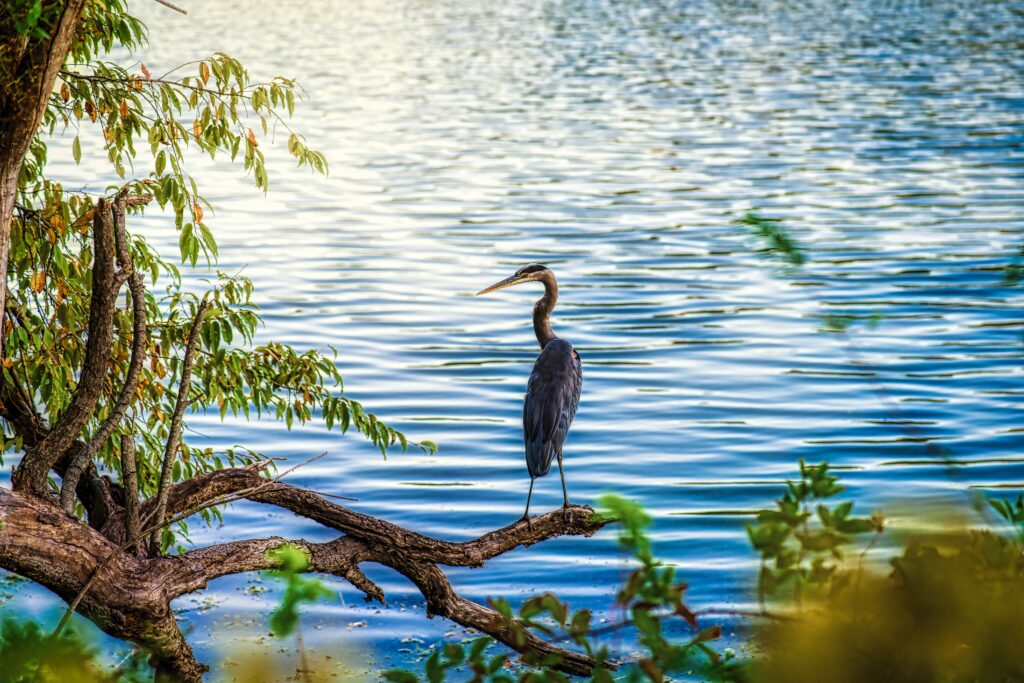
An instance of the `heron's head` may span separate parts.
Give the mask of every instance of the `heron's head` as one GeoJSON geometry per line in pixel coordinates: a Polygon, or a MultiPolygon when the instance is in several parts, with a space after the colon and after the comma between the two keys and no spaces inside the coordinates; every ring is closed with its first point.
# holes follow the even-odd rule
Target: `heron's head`
{"type": "Polygon", "coordinates": [[[477,293],[478,296],[508,287],[524,283],[536,281],[542,281],[552,273],[546,266],[538,264],[528,264],[518,269],[515,274],[488,287],[477,293]]]}

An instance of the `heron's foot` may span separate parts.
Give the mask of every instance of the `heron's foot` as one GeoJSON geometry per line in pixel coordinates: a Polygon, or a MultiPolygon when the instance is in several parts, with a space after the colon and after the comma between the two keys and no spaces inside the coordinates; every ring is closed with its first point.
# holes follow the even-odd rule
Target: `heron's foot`
{"type": "Polygon", "coordinates": [[[519,522],[526,521],[528,527],[532,532],[532,521],[529,515],[528,514],[524,514],[524,516],[520,518],[519,522]]]}
{"type": "Polygon", "coordinates": [[[566,501],[562,509],[562,513],[563,521],[568,522],[569,520],[569,503],[566,501]]]}

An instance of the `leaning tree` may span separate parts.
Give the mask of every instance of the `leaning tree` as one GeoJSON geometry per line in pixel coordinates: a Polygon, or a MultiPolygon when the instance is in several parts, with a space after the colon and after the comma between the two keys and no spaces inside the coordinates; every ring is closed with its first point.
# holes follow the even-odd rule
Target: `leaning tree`
{"type": "Polygon", "coordinates": [[[128,229],[131,218],[155,203],[176,223],[183,265],[216,260],[216,241],[203,216],[207,203],[186,164],[189,149],[239,160],[260,190],[269,187],[261,149],[271,127],[282,127],[298,164],[324,173],[326,160],[288,127],[297,92],[289,78],[256,83],[239,62],[221,52],[157,77],[142,62],[128,67],[103,58],[115,48],[135,50],[144,44],[147,29],[117,0],[4,0],[0,18],[0,309],[0,453],[13,462],[12,488],[0,488],[0,566],[47,587],[107,632],[145,647],[159,675],[170,680],[199,681],[203,672],[177,625],[169,603],[220,576],[274,567],[272,550],[287,542],[307,550],[310,570],[344,578],[371,599],[383,602],[384,594],[359,568],[368,561],[395,568],[423,592],[428,612],[479,630],[539,661],[545,659],[568,673],[587,673],[594,661],[537,637],[494,609],[470,601],[453,590],[441,566],[481,566],[493,556],[560,534],[591,534],[603,525],[581,506],[511,526],[459,544],[431,538],[344,507],[315,492],[288,484],[273,459],[254,450],[198,448],[182,432],[190,413],[211,410],[230,416],[271,415],[290,426],[317,418],[329,429],[359,432],[381,449],[434,448],[430,442],[412,443],[345,394],[333,355],[272,343],[254,346],[253,333],[261,321],[246,277],[222,275],[203,293],[184,287],[177,265],[159,256],[143,236],[128,229]],[[283,508],[340,532],[336,539],[318,544],[299,539],[249,538],[198,548],[184,548],[176,539],[188,521],[217,519],[219,506],[241,498],[283,508]],[[48,144],[69,144],[76,162],[82,163],[78,133],[94,127],[102,134],[107,159],[96,175],[117,174],[119,181],[98,194],[68,191],[46,173],[48,144]]]}

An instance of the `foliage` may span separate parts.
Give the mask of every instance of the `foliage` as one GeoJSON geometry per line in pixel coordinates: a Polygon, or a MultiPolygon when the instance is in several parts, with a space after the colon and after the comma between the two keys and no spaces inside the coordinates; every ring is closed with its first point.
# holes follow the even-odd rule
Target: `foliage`
{"type": "Polygon", "coordinates": [[[618,592],[616,600],[629,613],[645,655],[627,669],[628,680],[648,679],[660,682],[666,675],[688,671],[703,671],[706,676],[722,676],[731,668],[728,656],[724,658],[708,644],[721,636],[721,628],[714,626],[702,629],[681,643],[673,643],[664,634],[666,622],[675,618],[681,619],[693,629],[697,629],[697,618],[683,602],[687,585],[677,579],[675,567],[663,564],[654,558],[651,542],[645,531],[652,520],[638,504],[613,495],[605,495],[600,500],[602,513],[619,521],[622,527],[619,537],[619,544],[638,561],[640,566],[632,572],[618,592]]]}
{"type": "Polygon", "coordinates": [[[768,598],[779,597],[783,590],[790,590],[787,596],[799,607],[807,591],[819,595],[842,589],[850,580],[850,574],[839,572],[839,564],[844,558],[844,547],[853,542],[853,536],[869,533],[881,534],[885,521],[880,512],[868,517],[852,517],[853,502],[849,501],[830,506],[821,502],[846,490],[830,472],[828,463],[808,467],[801,459],[799,463],[801,480],[787,483],[786,493],[776,503],[776,509],[761,511],[755,524],[747,524],[747,530],[752,548],[760,554],[761,564],[758,580],[758,597],[764,610],[768,598]]]}
{"type": "Polygon", "coordinates": [[[883,316],[880,311],[875,311],[868,315],[852,313],[833,313],[826,315],[820,328],[820,331],[840,334],[845,333],[851,330],[855,324],[862,323],[869,330],[874,330],[881,321],[883,316]]]}
{"type": "Polygon", "coordinates": [[[100,662],[95,651],[74,630],[66,630],[57,635],[50,634],[34,621],[6,618],[0,624],[0,683],[65,683],[69,681],[84,683],[134,683],[149,679],[142,674],[144,662],[137,656],[130,657],[116,670],[110,670],[100,662]]]}
{"type": "Polygon", "coordinates": [[[333,593],[320,580],[302,575],[309,569],[309,556],[307,550],[292,544],[284,544],[268,552],[268,556],[277,564],[278,568],[267,572],[271,576],[282,580],[285,587],[280,604],[272,613],[270,619],[270,629],[276,637],[287,637],[295,631],[299,622],[299,608],[302,604],[335,597],[333,593]]]}
{"type": "Polygon", "coordinates": [[[1002,518],[1011,524],[1014,528],[1019,542],[1024,544],[1024,496],[1018,496],[1013,502],[1001,499],[988,499],[989,504],[1002,518]]]}
{"type": "MultiPolygon", "coordinates": [[[[38,415],[54,419],[68,409],[85,355],[94,249],[90,233],[97,198],[88,192],[70,190],[46,175],[49,144],[70,144],[76,161],[94,166],[97,177],[118,177],[108,192],[126,189],[132,194],[151,194],[172,216],[179,233],[180,259],[188,266],[217,259],[217,247],[200,181],[188,172],[189,151],[238,160],[260,190],[267,191],[269,183],[261,147],[279,130],[287,134],[287,147],[298,164],[325,174],[328,164],[287,124],[301,93],[293,80],[281,77],[255,82],[240,62],[220,52],[156,76],[141,62],[129,68],[105,58],[114,50],[136,51],[146,44],[147,28],[127,11],[123,0],[87,1],[81,25],[48,103],[44,119],[22,168],[10,243],[7,308],[3,330],[2,384],[19,393],[38,415]],[[106,160],[83,159],[80,135],[90,127],[102,134],[106,160]]],[[[192,320],[203,295],[213,303],[201,326],[189,404],[191,412],[216,409],[221,416],[271,416],[291,427],[318,419],[330,429],[357,430],[385,453],[392,444],[406,450],[409,440],[345,394],[335,350],[299,350],[276,342],[253,347],[254,335],[263,321],[253,300],[253,285],[244,275],[216,273],[203,292],[183,282],[182,271],[137,234],[128,236],[133,267],[147,275],[145,315],[149,331],[146,359],[129,414],[97,452],[97,461],[109,471],[120,471],[120,434],[140,434],[136,451],[140,495],[154,495],[192,320]]],[[[102,396],[81,437],[88,440],[108,416],[128,369],[133,333],[131,304],[118,307],[110,372],[102,396]]],[[[174,463],[173,480],[180,481],[201,473],[262,458],[261,454],[241,446],[218,452],[184,442],[174,463]]],[[[34,10],[39,2],[5,2],[3,11],[20,22],[18,31],[30,32],[51,21],[34,10]]],[[[0,454],[25,450],[24,435],[0,418],[0,454]]],[[[430,441],[415,444],[429,453],[436,448],[430,441]]],[[[208,522],[219,514],[212,510],[201,513],[208,522]]],[[[129,209],[137,216],[143,207],[129,209]]]]}
{"type": "MultiPolygon", "coordinates": [[[[585,608],[573,612],[568,605],[549,593],[529,598],[521,604],[517,614],[505,599],[494,599],[490,601],[519,645],[525,644],[529,630],[541,631],[550,641],[571,641],[596,661],[591,680],[597,683],[610,683],[614,680],[640,681],[644,680],[661,681],[670,675],[684,672],[697,673],[714,679],[727,677],[733,666],[729,656],[724,657],[708,644],[721,636],[719,627],[704,628],[682,642],[673,642],[664,634],[672,621],[681,620],[692,629],[697,627],[696,617],[683,602],[687,585],[677,580],[675,568],[658,562],[653,555],[652,544],[646,530],[652,520],[638,504],[614,495],[601,497],[601,514],[620,522],[619,543],[638,564],[616,595],[616,600],[630,616],[626,622],[607,628],[593,629],[591,612],[585,608]],[[594,639],[603,632],[633,627],[645,654],[613,675],[607,646],[598,646],[594,639]]],[[[522,657],[523,666],[515,678],[508,670],[508,653],[487,654],[493,639],[481,637],[468,644],[447,643],[428,657],[425,664],[425,681],[438,683],[462,666],[470,668],[473,682],[492,681],[498,683],[549,683],[568,681],[567,677],[554,668],[560,660],[556,654],[542,659],[529,652],[522,657]]],[[[391,670],[384,673],[386,680],[398,683],[413,683],[420,680],[418,674],[405,670],[391,670]]]]}
{"type": "Polygon", "coordinates": [[[987,531],[961,532],[946,538],[917,538],[908,543],[901,555],[892,560],[892,576],[866,571],[856,585],[804,612],[799,619],[773,622],[758,629],[754,637],[763,653],[751,663],[747,674],[754,683],[814,683],[826,679],[838,683],[884,680],[896,683],[1002,681],[1016,681],[1024,679],[1024,653],[1019,646],[1019,623],[1024,604],[1024,552],[1019,544],[987,531]]]}
{"type": "Polygon", "coordinates": [[[806,261],[806,256],[803,250],[789,234],[777,219],[771,219],[754,212],[748,212],[736,222],[749,228],[753,234],[762,240],[765,245],[764,252],[779,257],[790,266],[795,267],[802,266],[806,261]]]}

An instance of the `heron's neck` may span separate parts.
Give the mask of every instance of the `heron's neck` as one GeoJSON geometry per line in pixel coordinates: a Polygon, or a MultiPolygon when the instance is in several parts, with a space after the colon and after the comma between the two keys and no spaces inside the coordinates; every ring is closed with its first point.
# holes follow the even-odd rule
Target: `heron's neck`
{"type": "Polygon", "coordinates": [[[533,320],[534,330],[541,348],[545,347],[547,343],[557,337],[552,330],[550,323],[550,316],[558,299],[558,290],[557,281],[552,273],[547,272],[541,281],[545,287],[545,295],[534,305],[533,320]]]}

